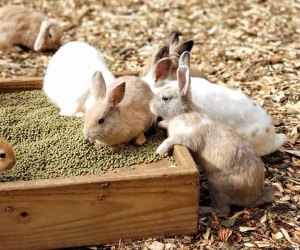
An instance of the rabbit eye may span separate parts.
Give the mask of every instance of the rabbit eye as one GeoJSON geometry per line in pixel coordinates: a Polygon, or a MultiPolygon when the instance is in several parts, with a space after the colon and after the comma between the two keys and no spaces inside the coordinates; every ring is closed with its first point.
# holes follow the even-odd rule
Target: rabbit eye
{"type": "Polygon", "coordinates": [[[166,102],[167,100],[168,102],[169,98],[165,96],[164,97],[163,95],[162,100],[166,102]]]}
{"type": "Polygon", "coordinates": [[[52,37],[51,33],[48,33],[48,37],[51,38],[52,38],[52,37]]]}
{"type": "Polygon", "coordinates": [[[101,118],[98,120],[98,124],[100,124],[104,123],[105,119],[106,118],[101,118]]]}
{"type": "Polygon", "coordinates": [[[0,153],[0,158],[5,158],[6,156],[6,154],[4,153],[0,153]]]}

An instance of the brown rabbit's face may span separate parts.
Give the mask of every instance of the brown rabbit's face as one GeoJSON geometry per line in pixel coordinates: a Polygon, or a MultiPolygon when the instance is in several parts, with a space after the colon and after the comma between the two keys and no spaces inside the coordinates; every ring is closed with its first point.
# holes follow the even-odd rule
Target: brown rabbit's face
{"type": "Polygon", "coordinates": [[[51,24],[46,34],[45,43],[44,48],[47,49],[57,49],[60,45],[61,35],[61,31],[58,25],[56,24],[51,24]]]}
{"type": "Polygon", "coordinates": [[[114,141],[114,135],[118,133],[118,127],[116,127],[116,123],[119,119],[119,112],[118,107],[107,106],[107,103],[105,99],[101,100],[98,100],[91,109],[87,110],[85,116],[84,133],[84,137],[93,141],[97,140],[107,145],[111,144],[111,141],[114,141]]]}
{"type": "Polygon", "coordinates": [[[122,140],[122,136],[126,135],[126,131],[122,133],[122,129],[125,126],[121,126],[123,122],[120,113],[118,105],[123,99],[125,94],[125,90],[126,84],[125,82],[118,83],[114,85],[112,90],[106,93],[106,87],[104,79],[101,72],[95,72],[92,81],[92,91],[94,95],[96,102],[85,114],[84,135],[86,139],[96,140],[101,142],[107,145],[112,145],[119,144],[122,140]]]}
{"type": "Polygon", "coordinates": [[[0,140],[0,173],[4,171],[12,169],[16,162],[15,155],[14,151],[13,150],[9,144],[3,140],[0,140]]]}

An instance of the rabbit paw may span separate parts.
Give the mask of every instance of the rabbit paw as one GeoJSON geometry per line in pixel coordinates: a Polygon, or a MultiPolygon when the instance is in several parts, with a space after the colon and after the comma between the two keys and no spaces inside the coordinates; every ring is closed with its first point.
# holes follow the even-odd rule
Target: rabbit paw
{"type": "Polygon", "coordinates": [[[143,145],[146,141],[146,137],[145,137],[144,133],[141,133],[141,134],[137,136],[134,140],[135,144],[139,145],[143,145]]]}
{"type": "Polygon", "coordinates": [[[167,129],[168,127],[168,122],[165,120],[163,120],[159,122],[158,125],[159,128],[167,129]]]}
{"type": "Polygon", "coordinates": [[[172,147],[173,145],[169,143],[168,144],[168,140],[166,140],[157,148],[156,153],[162,155],[166,153],[168,153],[168,152],[172,147]]]}

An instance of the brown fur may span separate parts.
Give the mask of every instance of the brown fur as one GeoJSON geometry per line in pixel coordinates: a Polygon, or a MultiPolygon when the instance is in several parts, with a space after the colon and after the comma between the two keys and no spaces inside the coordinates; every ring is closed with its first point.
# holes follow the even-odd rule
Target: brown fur
{"type": "Polygon", "coordinates": [[[9,170],[15,165],[16,161],[15,154],[10,144],[7,142],[1,139],[0,140],[0,173],[4,171],[9,170]]]}
{"type": "MultiPolygon", "coordinates": [[[[261,159],[256,153],[249,143],[236,133],[233,129],[202,110],[193,106],[190,100],[190,79],[188,65],[181,65],[178,70],[178,87],[176,86],[165,89],[160,92],[151,100],[150,105],[151,111],[157,115],[166,119],[158,124],[168,129],[169,137],[158,147],[157,152],[162,154],[168,151],[176,144],[184,145],[190,149],[197,164],[205,170],[212,202],[212,208],[206,208],[201,210],[202,212],[209,211],[213,211],[222,215],[228,215],[230,212],[230,205],[239,205],[247,207],[253,207],[265,202],[272,202],[274,190],[270,188],[264,188],[264,165],[261,159]]],[[[187,56],[186,53],[181,56],[187,56]]]]}
{"type": "MultiPolygon", "coordinates": [[[[33,50],[34,50],[34,45],[39,33],[42,22],[47,19],[40,13],[17,6],[8,5],[0,8],[0,49],[6,49],[11,47],[15,45],[21,45],[33,50]]],[[[56,49],[60,46],[61,32],[59,26],[55,23],[51,23],[47,28],[43,43],[41,49],[56,49]],[[47,37],[51,33],[51,38],[47,37]]]]}
{"type": "Polygon", "coordinates": [[[110,146],[115,150],[119,149],[122,145],[129,143],[133,138],[139,146],[145,142],[144,132],[148,130],[152,124],[153,118],[149,107],[149,103],[153,96],[153,94],[150,88],[145,82],[138,78],[133,76],[127,76],[121,77],[115,80],[114,83],[108,86],[107,91],[105,91],[105,83],[103,78],[94,76],[93,79],[92,89],[96,100],[95,104],[86,112],[85,117],[84,132],[85,138],[96,140],[106,145],[110,146]],[[98,124],[99,118],[105,118],[104,124],[98,124]]]}
{"type": "MultiPolygon", "coordinates": [[[[154,49],[152,53],[149,57],[145,59],[145,64],[140,74],[141,77],[147,75],[150,71],[154,69],[156,63],[158,58],[162,59],[162,58],[167,56],[159,57],[158,55],[160,51],[163,46],[168,46],[169,48],[169,56],[168,56],[171,60],[172,62],[172,66],[171,71],[168,77],[168,79],[172,80],[176,80],[176,74],[178,66],[178,61],[180,57],[180,56],[184,51],[180,50],[181,48],[185,49],[184,43],[179,44],[179,37],[180,33],[176,32],[172,32],[166,39],[166,41],[159,47],[154,49]]],[[[208,79],[205,75],[199,68],[196,64],[192,64],[190,68],[190,72],[191,76],[196,77],[197,77],[208,79]]],[[[190,52],[191,48],[187,48],[190,52]]]]}

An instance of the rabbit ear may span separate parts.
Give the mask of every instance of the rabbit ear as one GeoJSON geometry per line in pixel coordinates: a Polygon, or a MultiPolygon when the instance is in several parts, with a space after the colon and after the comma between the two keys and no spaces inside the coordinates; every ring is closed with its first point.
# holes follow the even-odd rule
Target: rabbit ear
{"type": "Polygon", "coordinates": [[[169,57],[169,47],[167,46],[163,46],[163,48],[162,46],[156,54],[154,58],[154,59],[153,63],[155,64],[156,63],[161,59],[167,57],[169,57]]]}
{"type": "Polygon", "coordinates": [[[179,59],[179,66],[186,65],[189,69],[190,67],[190,53],[188,51],[184,51],[186,52],[183,52],[179,59]]]}
{"type": "Polygon", "coordinates": [[[168,45],[169,46],[173,44],[178,43],[179,39],[179,35],[180,36],[183,34],[177,31],[174,31],[170,33],[165,42],[167,46],[168,45]]]}
{"type": "Polygon", "coordinates": [[[187,97],[188,91],[189,91],[190,81],[190,76],[189,69],[187,65],[183,65],[179,67],[177,71],[177,77],[178,83],[179,93],[181,97],[187,97]]]}
{"type": "Polygon", "coordinates": [[[46,34],[50,26],[52,25],[53,21],[49,20],[45,20],[43,21],[42,21],[39,32],[34,44],[34,50],[37,51],[41,50],[45,42],[46,34]]]}
{"type": "Polygon", "coordinates": [[[172,48],[172,52],[177,54],[180,55],[184,52],[186,51],[190,52],[194,44],[194,42],[195,41],[191,40],[189,41],[188,41],[184,43],[177,45],[173,50],[172,48]]]}
{"type": "Polygon", "coordinates": [[[97,100],[101,98],[105,97],[106,91],[106,86],[105,81],[101,72],[100,71],[96,71],[93,76],[92,81],[92,91],[95,98],[97,100]]]}
{"type": "Polygon", "coordinates": [[[121,102],[124,97],[125,93],[126,83],[124,82],[122,82],[113,89],[111,93],[109,98],[109,102],[111,103],[113,107],[115,107],[121,102]]]}
{"type": "Polygon", "coordinates": [[[153,73],[154,75],[156,86],[156,87],[160,86],[165,79],[167,79],[171,71],[172,67],[172,62],[170,58],[164,58],[160,60],[155,64],[153,73]]]}

